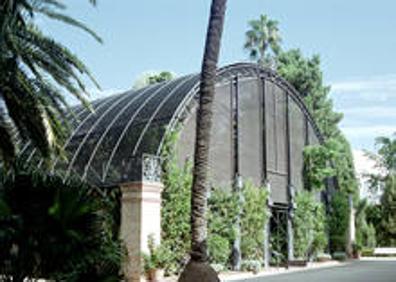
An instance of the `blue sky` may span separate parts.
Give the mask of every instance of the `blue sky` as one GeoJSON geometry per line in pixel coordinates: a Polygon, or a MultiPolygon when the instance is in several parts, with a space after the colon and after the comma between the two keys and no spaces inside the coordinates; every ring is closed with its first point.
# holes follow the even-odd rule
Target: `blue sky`
{"type": "MultiPolygon", "coordinates": [[[[291,0],[229,0],[222,45],[220,66],[248,59],[242,48],[248,20],[253,19],[264,13],[279,21],[284,49],[299,48],[307,55],[320,54],[326,83],[332,86],[332,96],[337,110],[344,112],[345,116],[341,126],[355,150],[373,148],[373,140],[376,136],[396,132],[396,18],[393,14],[396,10],[396,1],[388,0],[367,1],[347,0],[330,0],[326,1],[310,0],[299,1],[291,0]]],[[[95,95],[105,95],[130,88],[135,80],[142,72],[156,70],[169,70],[181,75],[198,71],[200,67],[210,4],[210,0],[142,0],[138,1],[124,0],[100,0],[97,8],[93,8],[84,0],[68,0],[69,9],[68,13],[88,24],[103,38],[104,44],[100,45],[83,33],[46,20],[39,19],[39,24],[56,38],[68,46],[86,62],[103,88],[95,95]]]]}

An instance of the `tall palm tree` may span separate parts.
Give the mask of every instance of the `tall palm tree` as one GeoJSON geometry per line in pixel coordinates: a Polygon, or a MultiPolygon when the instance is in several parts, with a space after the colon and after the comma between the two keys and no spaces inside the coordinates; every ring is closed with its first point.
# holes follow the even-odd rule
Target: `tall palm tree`
{"type": "Polygon", "coordinates": [[[279,32],[278,25],[278,21],[273,20],[269,19],[266,15],[260,15],[259,20],[253,20],[249,21],[249,29],[246,33],[246,41],[244,47],[249,53],[250,59],[257,61],[260,65],[265,65],[271,62],[271,58],[267,55],[267,51],[271,50],[273,54],[277,55],[281,49],[280,46],[281,38],[279,32]]]}
{"type": "Polygon", "coordinates": [[[208,167],[210,136],[212,125],[212,108],[215,91],[215,84],[217,65],[218,61],[226,7],[226,0],[212,0],[209,22],[207,33],[201,72],[199,103],[197,118],[195,148],[192,191],[191,200],[191,223],[192,241],[191,245],[192,251],[190,260],[180,277],[178,281],[187,281],[191,282],[198,281],[202,282],[211,281],[219,281],[216,272],[207,264],[207,247],[206,243],[207,229],[206,213],[207,209],[208,179],[208,167]]]}
{"type": "MultiPolygon", "coordinates": [[[[82,75],[86,75],[97,85],[86,66],[64,46],[42,33],[33,20],[39,15],[71,25],[87,32],[100,42],[102,41],[95,33],[80,22],[64,14],[65,6],[64,1],[56,0],[2,0],[0,6],[0,136],[0,157],[6,163],[10,163],[14,158],[17,152],[17,140],[30,141],[39,149],[43,157],[49,157],[55,149],[60,148],[60,144],[66,134],[65,119],[65,114],[71,110],[63,94],[65,91],[76,97],[87,106],[89,105],[85,99],[86,88],[82,80],[82,75]]],[[[90,4],[95,4],[96,0],[89,0],[90,4]]]]}

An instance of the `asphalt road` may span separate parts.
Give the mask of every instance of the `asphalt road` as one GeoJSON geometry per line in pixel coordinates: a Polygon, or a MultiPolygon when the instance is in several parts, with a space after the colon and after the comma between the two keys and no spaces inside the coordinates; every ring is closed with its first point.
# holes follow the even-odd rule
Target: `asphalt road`
{"type": "Polygon", "coordinates": [[[238,281],[239,282],[245,281],[248,282],[396,282],[396,261],[362,261],[360,262],[354,262],[343,266],[319,269],[278,275],[238,281]]]}

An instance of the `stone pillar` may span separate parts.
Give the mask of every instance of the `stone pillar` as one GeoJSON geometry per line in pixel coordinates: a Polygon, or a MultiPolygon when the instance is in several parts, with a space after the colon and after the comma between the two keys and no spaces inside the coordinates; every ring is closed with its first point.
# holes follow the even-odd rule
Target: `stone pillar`
{"type": "Polygon", "coordinates": [[[160,223],[161,193],[163,187],[161,183],[153,182],[133,182],[127,183],[121,185],[121,219],[120,236],[127,250],[127,258],[123,266],[123,270],[125,277],[125,281],[130,282],[141,282],[141,252],[148,252],[147,242],[147,238],[152,233],[159,244],[161,227],[160,223]]]}

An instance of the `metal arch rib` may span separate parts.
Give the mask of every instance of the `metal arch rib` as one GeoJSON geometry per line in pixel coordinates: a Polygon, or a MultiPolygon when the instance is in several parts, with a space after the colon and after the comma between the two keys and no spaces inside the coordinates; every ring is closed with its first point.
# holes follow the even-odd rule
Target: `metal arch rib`
{"type": "MultiPolygon", "coordinates": [[[[30,162],[37,150],[36,148],[33,148],[32,152],[31,152],[26,161],[28,163],[30,162]]],[[[83,114],[85,112],[89,110],[85,107],[83,107],[78,111],[77,115],[79,116],[83,114]]],[[[22,154],[23,154],[23,151],[26,150],[31,143],[30,141],[25,145],[24,149],[19,153],[22,154]]],[[[38,168],[40,168],[43,162],[43,159],[41,159],[38,165],[38,168]]],[[[69,112],[66,118],[69,118],[71,116],[71,112],[70,114],[69,112]]]]}
{"type": "Polygon", "coordinates": [[[189,75],[191,76],[186,77],[184,81],[179,83],[167,96],[167,97],[163,99],[146,124],[136,143],[131,156],[135,156],[137,151],[146,132],[157,114],[162,107],[166,102],[170,98],[174,95],[179,88],[194,79],[196,77],[193,75],[189,75]]]}
{"type": "Polygon", "coordinates": [[[314,119],[305,104],[298,91],[290,83],[280,76],[274,71],[268,68],[264,68],[256,64],[252,63],[235,63],[237,64],[230,65],[223,68],[225,72],[226,71],[234,69],[245,68],[250,69],[255,71],[257,75],[260,75],[274,83],[278,86],[285,90],[290,97],[292,97],[304,114],[308,119],[314,130],[320,142],[322,143],[324,142],[324,138],[319,129],[314,119]]]}
{"type": "MultiPolygon", "coordinates": [[[[162,150],[163,145],[165,141],[166,136],[168,135],[170,131],[174,129],[176,121],[178,120],[186,105],[189,104],[194,97],[198,92],[199,91],[200,81],[198,81],[191,89],[180,104],[174,113],[166,129],[165,133],[162,137],[160,144],[157,150],[156,155],[159,156],[162,150]]],[[[222,68],[218,70],[216,76],[221,76],[226,73],[228,72],[230,67],[235,68],[238,64],[222,68]]],[[[199,76],[199,73],[194,75],[199,76]]]]}
{"type": "Polygon", "coordinates": [[[72,158],[68,165],[68,166],[65,177],[66,178],[68,177],[70,173],[74,163],[76,160],[81,150],[90,136],[94,130],[99,124],[106,116],[106,115],[118,105],[126,99],[129,98],[129,95],[125,95],[121,97],[116,97],[119,98],[119,99],[110,105],[100,116],[93,124],[85,135],[82,141],[80,142],[78,147],[74,153],[72,158]]]}
{"type": "MultiPolygon", "coordinates": [[[[88,170],[95,156],[98,149],[102,143],[105,137],[110,130],[114,124],[125,111],[135,100],[139,98],[154,87],[157,85],[152,85],[152,86],[145,88],[144,91],[140,91],[139,93],[135,94],[133,98],[121,109],[109,124],[105,130],[96,144],[86,165],[84,169],[84,173],[82,177],[83,180],[85,180],[87,176],[88,170]]],[[[100,177],[97,178],[100,179],[100,177]]]]}
{"type": "MultiPolygon", "coordinates": [[[[117,98],[120,98],[119,94],[114,97],[112,97],[108,99],[104,99],[99,101],[98,103],[98,107],[96,108],[94,112],[92,112],[86,117],[84,119],[76,128],[66,141],[63,147],[62,146],[62,150],[65,150],[66,148],[70,143],[73,138],[78,132],[83,125],[94,115],[96,114],[96,111],[100,109],[117,98]]],[[[51,170],[53,173],[53,171],[59,160],[59,158],[58,156],[55,160],[53,165],[52,166],[51,170]]],[[[125,95],[128,93],[125,93],[120,96],[125,95]]]]}
{"type": "Polygon", "coordinates": [[[149,101],[164,88],[170,84],[170,83],[174,83],[176,81],[170,81],[169,82],[165,82],[162,86],[152,93],[150,97],[141,104],[140,106],[133,115],[125,126],[116,143],[106,164],[105,169],[102,176],[102,182],[104,182],[106,177],[112,161],[117,150],[124,136],[132,123],[140,112],[149,101]]]}
{"type": "MultiPolygon", "coordinates": [[[[284,90],[286,91],[287,95],[291,96],[297,104],[312,126],[320,142],[322,143],[324,142],[324,138],[319,129],[311,114],[307,108],[304,102],[295,88],[288,82],[280,76],[274,71],[268,68],[264,68],[256,64],[252,63],[234,63],[236,64],[229,65],[219,69],[216,76],[219,77],[235,71],[246,69],[253,71],[249,74],[252,76],[255,75],[264,77],[264,78],[273,82],[284,90]]],[[[177,119],[179,118],[185,107],[194,97],[198,91],[199,87],[199,81],[186,96],[186,99],[180,104],[178,108],[175,112],[163,136],[157,151],[158,156],[161,152],[165,138],[169,133],[169,131],[173,130],[177,119]]]]}

